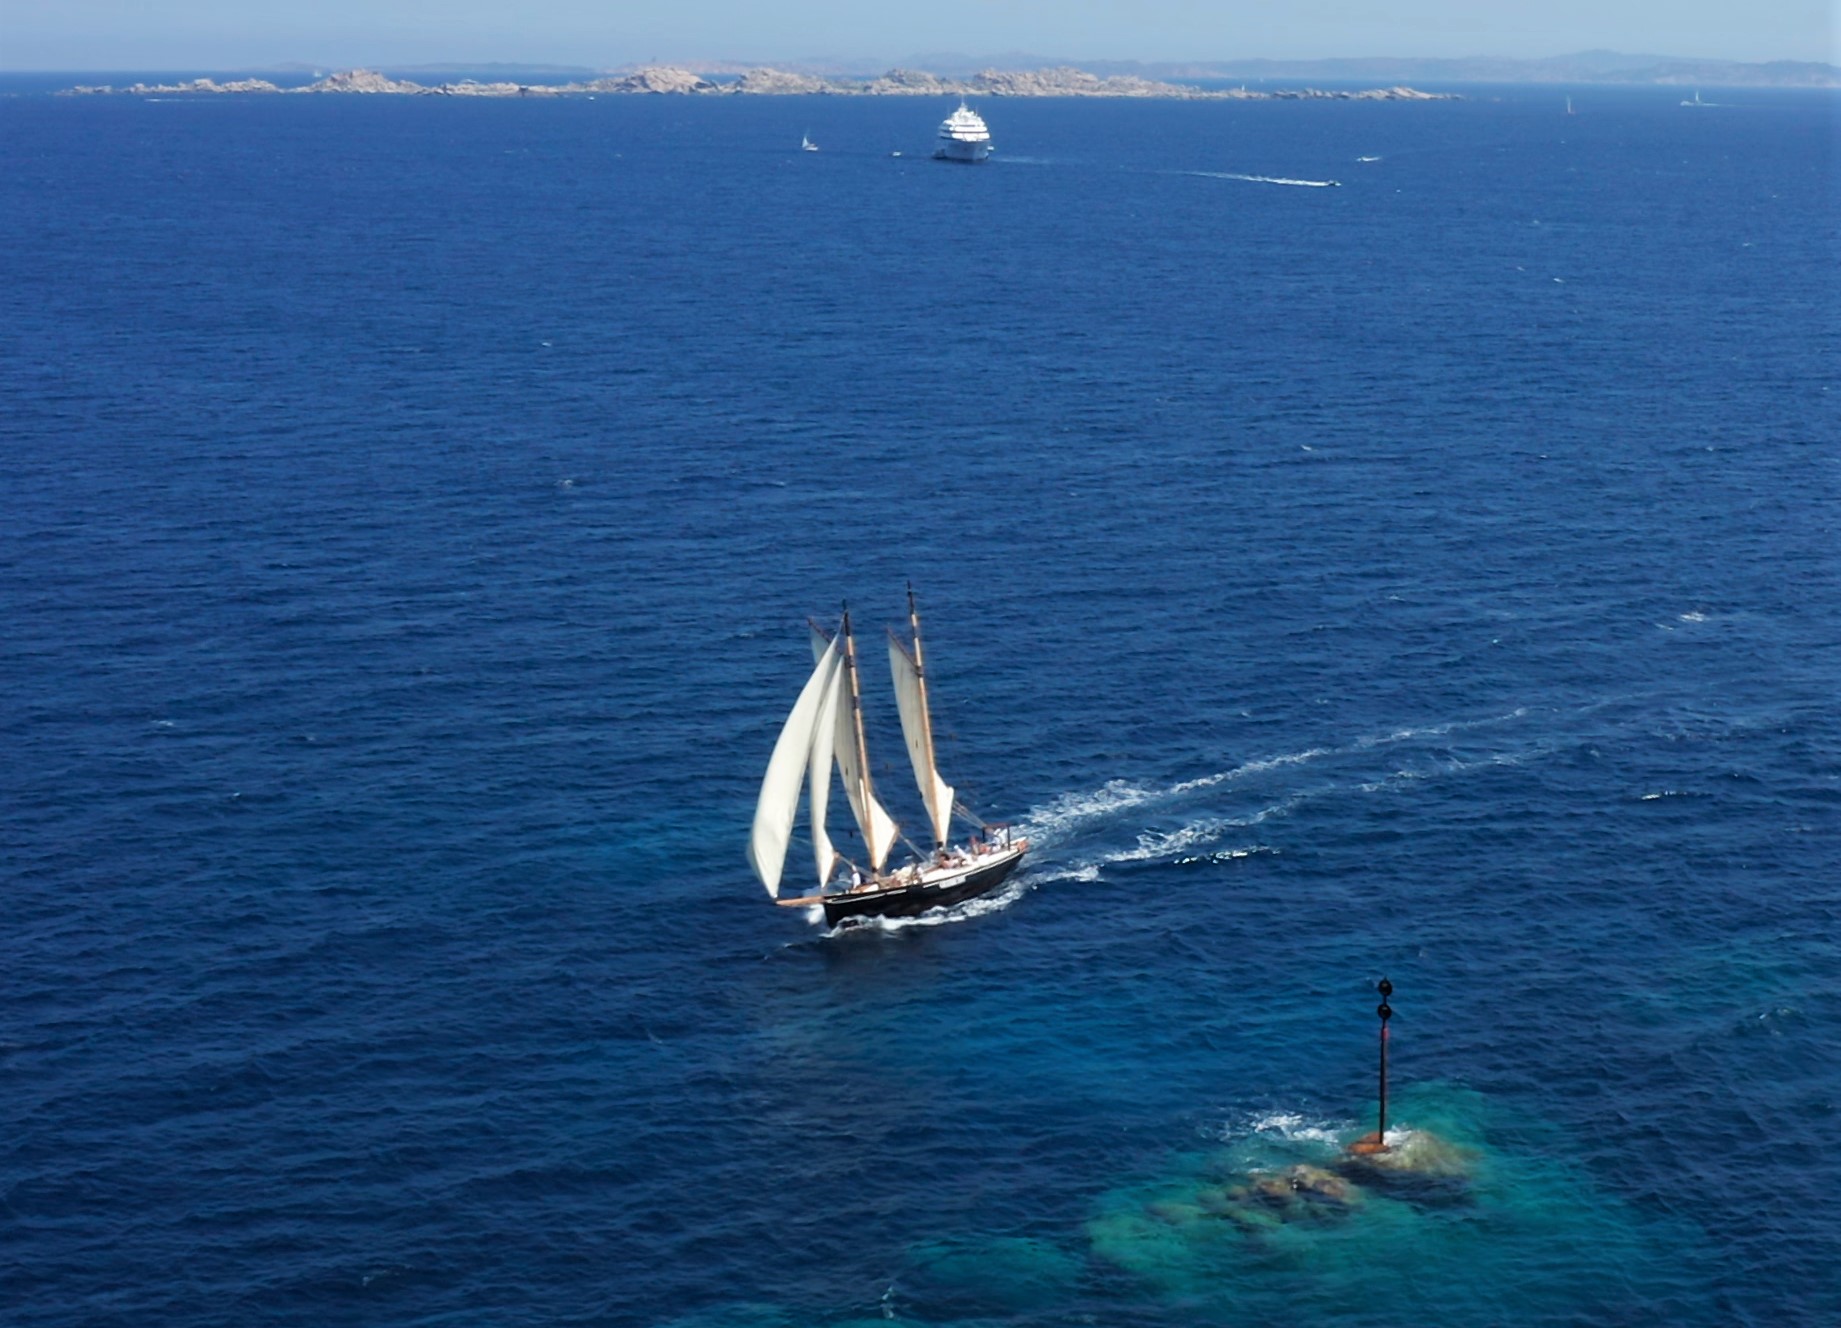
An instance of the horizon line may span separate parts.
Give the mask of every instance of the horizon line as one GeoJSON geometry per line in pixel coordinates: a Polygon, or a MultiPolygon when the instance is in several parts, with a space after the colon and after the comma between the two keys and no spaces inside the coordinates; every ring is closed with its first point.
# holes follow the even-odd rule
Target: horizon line
{"type": "Polygon", "coordinates": [[[732,57],[653,57],[598,64],[540,59],[406,59],[318,61],[295,59],[218,64],[74,65],[0,66],[0,74],[298,72],[303,70],[386,68],[414,70],[512,69],[609,72],[668,67],[701,70],[826,68],[835,72],[880,73],[900,68],[930,73],[929,62],[1007,71],[1019,60],[1032,66],[1082,69],[1091,65],[1155,68],[1241,65],[1404,64],[1464,65],[1471,64],[1552,65],[1589,58],[1613,57],[1631,62],[1631,73],[1651,65],[1708,65],[1755,68],[1783,65],[1813,66],[1841,72],[1841,63],[1788,56],[1743,60],[1720,56],[1687,56],[1590,48],[1551,55],[1529,56],[1479,53],[1461,56],[1406,55],[1228,56],[1159,58],[1067,57],[1016,51],[976,56],[958,52],[915,53],[893,60],[815,55],[752,60],[732,57]]]}

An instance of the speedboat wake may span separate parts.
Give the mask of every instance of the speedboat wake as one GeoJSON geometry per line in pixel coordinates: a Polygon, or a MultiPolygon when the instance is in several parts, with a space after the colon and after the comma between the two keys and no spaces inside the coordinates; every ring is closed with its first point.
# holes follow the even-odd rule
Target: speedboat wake
{"type": "Polygon", "coordinates": [[[1183,173],[1194,177],[1276,185],[1316,188],[1339,187],[1341,182],[1336,180],[1316,180],[1237,173],[1198,171],[1189,171],[1183,173]]]}

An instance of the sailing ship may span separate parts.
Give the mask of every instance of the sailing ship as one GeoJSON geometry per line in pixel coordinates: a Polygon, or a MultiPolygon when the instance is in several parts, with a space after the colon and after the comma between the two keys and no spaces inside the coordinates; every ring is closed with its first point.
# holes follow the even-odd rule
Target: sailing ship
{"type": "Polygon", "coordinates": [[[910,644],[889,632],[889,660],[904,737],[933,839],[931,854],[914,847],[879,801],[873,785],[864,729],[856,650],[847,610],[835,636],[812,626],[815,665],[777,739],[763,779],[748,848],[749,863],[775,903],[785,907],[822,906],[828,924],[876,916],[910,917],[989,893],[1009,876],[1029,849],[1028,840],[1011,838],[1007,827],[982,821],[960,803],[937,769],[918,614],[911,588],[908,595],[910,644]],[[807,793],[818,893],[789,898],[780,896],[783,871],[802,790],[807,793]],[[865,863],[853,863],[837,850],[825,828],[835,765],[868,856],[865,863]],[[949,829],[955,812],[977,829],[964,845],[952,846],[949,829]],[[898,840],[913,851],[913,861],[892,870],[888,863],[898,840]]]}
{"type": "Polygon", "coordinates": [[[817,152],[820,150],[818,145],[809,138],[809,131],[802,135],[801,150],[805,152],[817,152]]]}

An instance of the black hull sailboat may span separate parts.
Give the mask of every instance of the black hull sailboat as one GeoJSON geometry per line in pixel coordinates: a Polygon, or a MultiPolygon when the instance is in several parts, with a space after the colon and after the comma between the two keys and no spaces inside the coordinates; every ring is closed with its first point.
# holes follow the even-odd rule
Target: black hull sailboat
{"type": "Polygon", "coordinates": [[[846,921],[875,917],[915,917],[934,909],[950,907],[993,891],[1010,876],[1027,849],[1014,847],[970,861],[944,875],[936,869],[915,880],[899,876],[840,893],[821,894],[809,902],[821,903],[827,922],[834,926],[846,921]]]}
{"type": "Polygon", "coordinates": [[[970,814],[937,772],[917,612],[909,590],[910,646],[890,632],[890,663],[903,732],[936,847],[930,857],[915,849],[915,861],[891,871],[887,861],[896,841],[908,842],[874,794],[865,742],[855,649],[847,612],[835,637],[813,628],[814,670],[779,735],[764,778],[749,845],[749,861],[776,904],[787,907],[821,906],[830,925],[873,917],[911,917],[990,893],[1015,871],[1030,846],[970,814]],[[802,791],[809,794],[810,828],[820,891],[796,898],[780,898],[780,879],[802,791]],[[824,828],[835,764],[869,857],[866,865],[850,864],[833,846],[824,828]],[[958,848],[948,844],[949,823],[955,811],[989,837],[958,848]],[[846,865],[851,885],[832,884],[846,865]]]}

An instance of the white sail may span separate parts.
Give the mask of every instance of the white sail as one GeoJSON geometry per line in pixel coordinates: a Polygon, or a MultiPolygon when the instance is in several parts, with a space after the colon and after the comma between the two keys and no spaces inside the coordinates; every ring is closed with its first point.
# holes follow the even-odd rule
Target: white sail
{"type": "Polygon", "coordinates": [[[954,789],[943,781],[937,769],[925,688],[921,668],[891,632],[889,643],[891,671],[904,735],[917,782],[932,824],[936,845],[943,847],[948,843],[949,824],[954,800],[954,789]]]}
{"type": "Polygon", "coordinates": [[[835,647],[822,654],[811,677],[805,685],[776,742],[762,784],[748,849],[749,862],[771,897],[777,897],[785,857],[805,772],[816,741],[817,729],[826,698],[833,692],[841,665],[835,647]]]}
{"type": "MultiPolygon", "coordinates": [[[[859,756],[860,696],[853,694],[855,675],[847,660],[840,665],[839,700],[834,728],[834,753],[850,805],[865,842],[872,870],[881,872],[898,835],[898,825],[876,799],[865,762],[859,756]]],[[[836,649],[836,643],[830,641],[815,627],[812,632],[812,647],[816,658],[826,649],[836,649]]]]}
{"type": "Polygon", "coordinates": [[[812,845],[815,853],[818,882],[821,888],[828,882],[838,862],[838,856],[826,828],[836,726],[836,716],[843,689],[843,666],[839,663],[833,667],[829,684],[825,689],[810,737],[809,778],[809,802],[812,845]]]}

